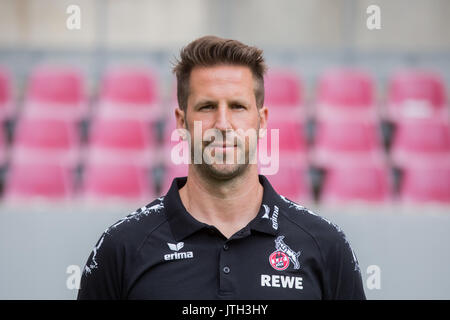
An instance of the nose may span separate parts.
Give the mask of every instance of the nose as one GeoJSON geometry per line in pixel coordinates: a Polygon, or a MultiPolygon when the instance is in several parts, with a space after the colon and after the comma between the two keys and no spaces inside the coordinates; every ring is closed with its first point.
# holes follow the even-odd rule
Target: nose
{"type": "Polygon", "coordinates": [[[221,103],[218,108],[216,114],[215,124],[215,128],[223,132],[229,131],[232,130],[231,119],[230,120],[231,115],[226,104],[225,103],[221,103]]]}

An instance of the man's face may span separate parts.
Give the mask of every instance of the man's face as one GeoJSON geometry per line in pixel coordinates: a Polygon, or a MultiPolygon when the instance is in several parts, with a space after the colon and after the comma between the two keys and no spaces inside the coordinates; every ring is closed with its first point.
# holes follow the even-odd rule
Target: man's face
{"type": "Polygon", "coordinates": [[[258,137],[259,128],[266,128],[267,108],[258,109],[256,105],[255,92],[255,81],[251,71],[248,67],[231,65],[219,65],[210,67],[196,67],[192,69],[190,77],[190,87],[186,113],[179,109],[176,110],[177,128],[184,128],[188,130],[193,140],[191,144],[191,159],[194,164],[194,148],[201,150],[202,158],[198,168],[208,175],[217,179],[229,179],[241,174],[248,166],[250,152],[252,147],[249,142],[252,140],[243,134],[249,129],[254,130],[256,137],[258,137]],[[196,136],[198,131],[194,130],[194,121],[200,121],[202,137],[196,136]],[[211,137],[212,130],[217,135],[221,137],[222,142],[211,137]],[[217,156],[223,159],[222,163],[217,163],[217,156]],[[223,147],[224,143],[227,147],[223,147]]]}

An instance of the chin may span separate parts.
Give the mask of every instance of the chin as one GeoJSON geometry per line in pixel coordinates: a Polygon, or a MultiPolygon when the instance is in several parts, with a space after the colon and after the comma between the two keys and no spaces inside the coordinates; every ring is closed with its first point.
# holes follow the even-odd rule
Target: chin
{"type": "Polygon", "coordinates": [[[248,165],[244,164],[214,164],[212,165],[206,165],[204,166],[204,170],[212,177],[219,179],[225,180],[226,179],[230,179],[240,175],[244,172],[248,165]]]}

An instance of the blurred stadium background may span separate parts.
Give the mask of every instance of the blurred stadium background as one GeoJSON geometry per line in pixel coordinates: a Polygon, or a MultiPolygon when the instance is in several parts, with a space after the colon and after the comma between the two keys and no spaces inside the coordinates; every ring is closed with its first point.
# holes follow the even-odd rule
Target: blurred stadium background
{"type": "Polygon", "coordinates": [[[337,223],[346,233],[358,257],[364,282],[370,278],[367,268],[374,264],[381,269],[381,287],[377,289],[364,288],[369,299],[450,299],[450,124],[448,95],[450,78],[450,2],[445,0],[360,0],[248,0],[244,1],[194,0],[96,0],[1,0],[0,5],[0,137],[0,299],[73,299],[77,292],[67,287],[68,265],[83,266],[96,241],[107,226],[166,192],[174,176],[186,175],[186,168],[170,164],[170,134],[174,127],[175,81],[170,68],[180,48],[199,36],[210,34],[236,39],[263,49],[270,69],[266,79],[266,104],[269,108],[269,127],[280,129],[280,171],[268,178],[280,193],[313,209],[337,223]],[[368,30],[366,8],[373,3],[381,8],[381,30],[368,30]],[[81,30],[69,30],[66,26],[69,5],[78,5],[81,10],[81,30]]]}

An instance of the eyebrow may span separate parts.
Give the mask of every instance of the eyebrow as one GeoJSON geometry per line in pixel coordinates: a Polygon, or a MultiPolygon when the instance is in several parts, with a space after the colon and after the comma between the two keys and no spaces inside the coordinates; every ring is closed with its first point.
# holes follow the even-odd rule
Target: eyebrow
{"type": "Polygon", "coordinates": [[[199,102],[194,105],[194,109],[196,109],[201,106],[208,105],[217,105],[217,102],[216,102],[212,100],[200,100],[199,102]]]}
{"type": "MultiPolygon", "coordinates": [[[[202,106],[208,105],[212,105],[216,106],[217,104],[217,102],[213,100],[201,100],[194,105],[194,109],[196,109],[202,106]]],[[[238,104],[240,105],[249,106],[249,102],[248,104],[245,100],[238,99],[234,99],[227,102],[231,105],[235,105],[238,104]]]]}

